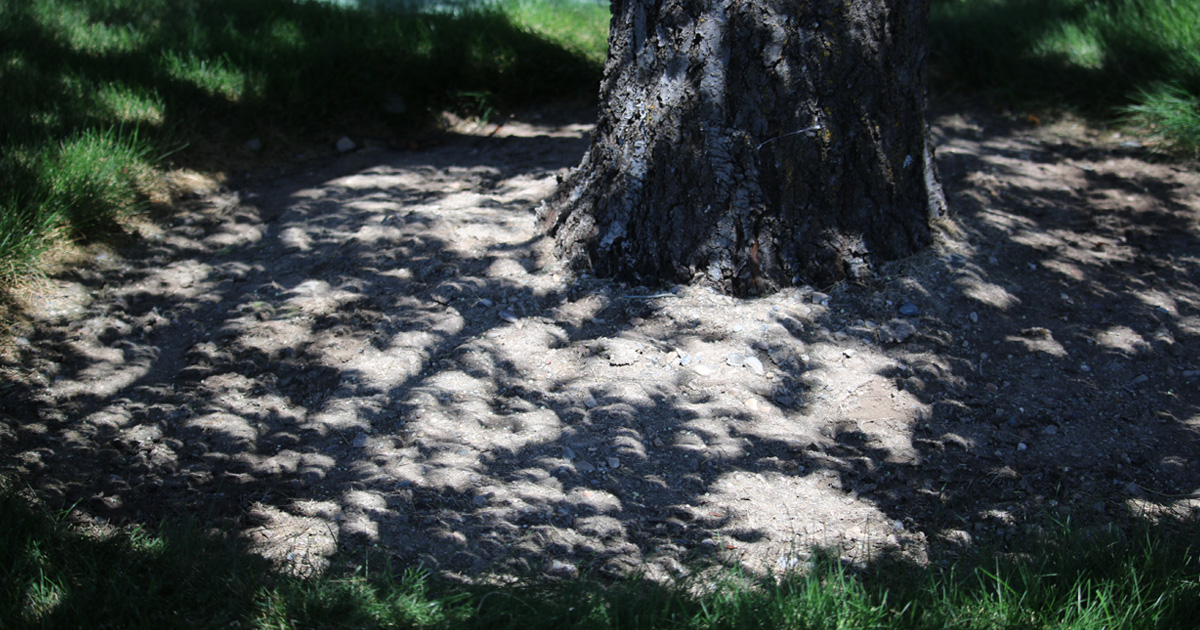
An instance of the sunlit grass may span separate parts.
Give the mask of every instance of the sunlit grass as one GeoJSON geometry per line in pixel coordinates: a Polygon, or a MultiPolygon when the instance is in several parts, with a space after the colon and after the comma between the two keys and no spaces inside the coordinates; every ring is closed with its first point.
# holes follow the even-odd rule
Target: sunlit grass
{"type": "Polygon", "coordinates": [[[206,96],[219,98],[233,105],[247,100],[261,98],[265,91],[265,77],[257,76],[222,57],[206,57],[191,53],[181,53],[174,51],[168,51],[161,57],[161,67],[165,74],[171,79],[193,87],[206,96]]]}
{"type": "Polygon", "coordinates": [[[610,12],[608,3],[594,0],[503,0],[500,6],[517,22],[560,43],[566,48],[580,53],[597,66],[603,65],[607,55],[607,43],[610,12]]]}
{"type": "Polygon", "coordinates": [[[1200,2],[1170,0],[934,0],[931,25],[932,60],[940,88],[985,94],[1011,107],[1069,109],[1106,122],[1130,120],[1153,131],[1167,143],[1188,153],[1200,150],[1194,113],[1200,98],[1200,2]]]}
{"type": "Polygon", "coordinates": [[[1124,108],[1128,121],[1134,125],[1140,127],[1153,136],[1160,138],[1167,144],[1182,153],[1189,154],[1193,157],[1200,157],[1200,98],[1175,84],[1160,84],[1140,91],[1136,104],[1124,108]]]}

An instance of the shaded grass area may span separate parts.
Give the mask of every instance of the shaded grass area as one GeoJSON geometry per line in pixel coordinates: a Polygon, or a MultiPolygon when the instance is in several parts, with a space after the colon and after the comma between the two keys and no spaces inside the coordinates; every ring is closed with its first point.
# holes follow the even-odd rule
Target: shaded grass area
{"type": "Polygon", "coordinates": [[[453,11],[427,12],[378,6],[360,8],[287,0],[0,0],[0,212],[0,286],[36,269],[39,254],[62,237],[86,240],[106,237],[128,213],[140,211],[154,194],[152,169],[163,164],[166,154],[183,166],[211,166],[212,156],[235,155],[253,138],[266,150],[320,142],[331,146],[338,135],[357,132],[398,138],[429,125],[444,108],[473,114],[565,98],[594,97],[601,70],[607,24],[592,7],[518,2],[453,11]]]}
{"type": "Polygon", "coordinates": [[[985,94],[1012,107],[1063,108],[1105,121],[1122,120],[1143,128],[1183,153],[1200,156],[1200,2],[1173,0],[934,0],[930,33],[934,73],[940,88],[985,94]]]}
{"type": "Polygon", "coordinates": [[[971,628],[1192,628],[1200,609],[1200,561],[1195,536],[1173,523],[1149,527],[1134,535],[1074,532],[1065,527],[1050,541],[1029,541],[1024,552],[996,556],[984,551],[950,568],[922,567],[887,558],[864,568],[852,568],[817,553],[805,572],[757,578],[722,569],[694,567],[693,575],[667,585],[636,578],[613,581],[586,576],[576,579],[528,578],[490,585],[453,583],[413,569],[397,572],[385,566],[345,566],[319,577],[303,579],[274,572],[265,561],[194,527],[172,527],[153,534],[139,528],[118,530],[70,525],[66,514],[50,514],[9,490],[0,499],[0,624],[5,627],[498,628],[971,628]]]}

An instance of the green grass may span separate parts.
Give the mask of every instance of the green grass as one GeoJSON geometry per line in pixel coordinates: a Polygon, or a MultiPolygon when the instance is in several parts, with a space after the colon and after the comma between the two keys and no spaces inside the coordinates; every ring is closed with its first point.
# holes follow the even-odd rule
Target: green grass
{"type": "Polygon", "coordinates": [[[293,146],[329,145],[342,134],[404,135],[427,126],[446,108],[475,113],[596,94],[604,54],[607,17],[578,5],[521,0],[510,5],[484,4],[455,11],[424,12],[375,6],[357,9],[319,2],[282,0],[0,0],[0,205],[0,287],[38,268],[38,254],[60,239],[101,234],[139,208],[165,153],[181,166],[212,167],[213,156],[238,156],[245,140],[260,138],[265,154],[287,159],[293,146]]]}
{"type": "Polygon", "coordinates": [[[1064,108],[1104,121],[1122,120],[1144,129],[1184,153],[1200,154],[1200,2],[1187,0],[933,0],[930,35],[936,79],[940,88],[985,94],[1014,108],[1064,108]]]}
{"type": "MultiPolygon", "coordinates": [[[[440,10],[395,9],[405,3],[359,2],[357,8],[334,2],[279,0],[0,0],[0,199],[0,287],[37,270],[39,255],[58,241],[106,235],[142,206],[164,154],[183,166],[210,167],[223,156],[240,155],[241,143],[256,137],[265,143],[263,154],[285,160],[296,146],[325,144],[343,134],[404,135],[429,124],[444,108],[479,115],[528,104],[595,94],[606,49],[608,10],[606,3],[559,0],[506,0],[442,3],[440,10]]],[[[1066,108],[1104,120],[1120,119],[1184,153],[1200,154],[1200,2],[1174,0],[935,0],[930,31],[940,88],[981,92],[1014,106],[1066,108]]]]}
{"type": "Polygon", "coordinates": [[[597,67],[603,67],[607,54],[608,23],[610,16],[609,3],[597,0],[501,0],[499,6],[517,22],[549,37],[567,49],[581,56],[597,67]]]}
{"type": "Polygon", "coordinates": [[[137,527],[109,531],[83,530],[8,491],[0,495],[0,612],[0,628],[97,627],[142,628],[183,627],[300,628],[546,628],[807,629],[1004,628],[1104,630],[1193,628],[1200,611],[1200,560],[1193,526],[1147,527],[1138,535],[1087,535],[1064,528],[1054,540],[1028,539],[1023,553],[980,552],[955,564],[924,567],[887,559],[857,570],[817,554],[809,572],[756,578],[724,569],[701,570],[671,585],[635,578],[608,580],[587,576],[577,579],[528,578],[497,585],[451,583],[412,568],[358,564],[335,557],[335,569],[308,580],[281,574],[233,542],[218,539],[194,526],[164,526],[152,533],[137,527]]]}

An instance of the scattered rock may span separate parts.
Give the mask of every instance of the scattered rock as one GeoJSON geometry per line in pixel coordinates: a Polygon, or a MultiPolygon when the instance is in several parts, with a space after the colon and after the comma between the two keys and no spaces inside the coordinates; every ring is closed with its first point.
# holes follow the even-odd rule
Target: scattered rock
{"type": "Polygon", "coordinates": [[[910,301],[900,305],[898,312],[905,317],[914,317],[920,314],[920,308],[910,301]]]}
{"type": "Polygon", "coordinates": [[[896,318],[890,320],[880,327],[880,332],[881,340],[887,343],[903,343],[912,337],[916,332],[916,327],[908,321],[903,319],[896,318]]]}
{"type": "Polygon", "coordinates": [[[262,141],[258,138],[253,138],[243,143],[243,147],[247,150],[251,152],[258,152],[262,150],[263,146],[262,141]]]}
{"type": "Polygon", "coordinates": [[[578,576],[578,569],[574,564],[556,559],[551,561],[546,571],[549,575],[562,578],[574,578],[578,576]]]}
{"type": "Polygon", "coordinates": [[[356,143],[348,137],[343,136],[336,141],[336,150],[342,153],[346,153],[355,150],[357,147],[356,143]]]}
{"type": "Polygon", "coordinates": [[[606,457],[606,463],[610,469],[616,469],[620,467],[620,462],[618,458],[614,457],[606,457]]]}
{"type": "Polygon", "coordinates": [[[808,361],[804,358],[808,355],[801,354],[794,346],[786,344],[781,344],[768,351],[768,355],[773,362],[780,368],[786,372],[794,374],[798,374],[806,369],[808,361]]]}

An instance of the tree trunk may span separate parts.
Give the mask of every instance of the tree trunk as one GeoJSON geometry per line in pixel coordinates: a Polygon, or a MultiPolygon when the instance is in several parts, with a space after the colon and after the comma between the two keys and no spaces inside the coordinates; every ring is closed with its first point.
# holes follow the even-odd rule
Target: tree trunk
{"type": "Polygon", "coordinates": [[[868,273],[875,263],[908,255],[930,240],[929,219],[945,212],[945,201],[934,168],[926,121],[923,70],[928,0],[613,0],[609,56],[601,89],[601,112],[588,154],[538,213],[545,229],[555,237],[560,254],[576,268],[590,268],[598,274],[642,281],[704,281],[736,294],[763,293],[800,282],[824,285],[868,273]]]}

